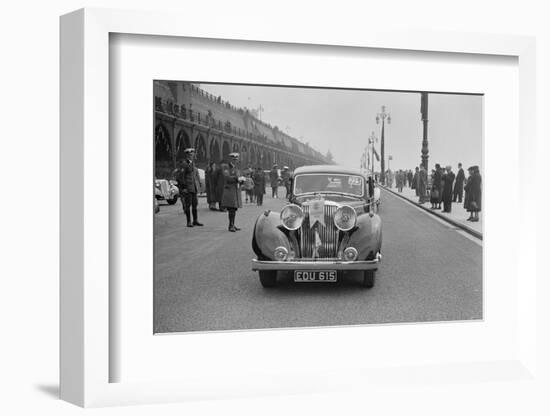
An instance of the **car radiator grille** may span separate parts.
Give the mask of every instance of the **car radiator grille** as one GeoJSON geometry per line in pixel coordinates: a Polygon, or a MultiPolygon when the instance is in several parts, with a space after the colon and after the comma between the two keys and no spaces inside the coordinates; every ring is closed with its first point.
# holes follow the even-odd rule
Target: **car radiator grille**
{"type": "Polygon", "coordinates": [[[339,230],[335,227],[333,218],[338,207],[325,204],[324,211],[324,226],[318,222],[312,227],[310,227],[309,212],[309,206],[303,204],[302,208],[304,211],[305,217],[300,232],[300,246],[302,258],[324,260],[329,259],[333,259],[337,257],[339,230]],[[316,244],[319,244],[320,239],[320,245],[316,250],[316,244]],[[319,239],[316,239],[316,233],[318,233],[319,239]]]}

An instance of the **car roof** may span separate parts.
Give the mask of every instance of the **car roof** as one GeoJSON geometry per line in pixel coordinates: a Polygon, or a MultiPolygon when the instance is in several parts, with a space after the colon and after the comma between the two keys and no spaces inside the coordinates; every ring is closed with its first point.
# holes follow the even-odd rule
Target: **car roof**
{"type": "Polygon", "coordinates": [[[356,175],[364,177],[363,173],[358,169],[348,167],[339,165],[312,165],[308,166],[303,166],[295,169],[294,174],[295,175],[309,173],[328,173],[349,174],[356,175]]]}

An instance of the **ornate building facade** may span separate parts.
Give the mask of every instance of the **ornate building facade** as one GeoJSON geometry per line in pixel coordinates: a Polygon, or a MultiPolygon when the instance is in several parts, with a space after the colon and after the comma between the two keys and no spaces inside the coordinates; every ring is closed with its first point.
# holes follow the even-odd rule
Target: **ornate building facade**
{"type": "Polygon", "coordinates": [[[246,109],[234,107],[220,97],[216,97],[202,89],[198,85],[184,82],[154,81],[154,107],[155,173],[158,178],[168,177],[179,161],[184,159],[184,148],[192,147],[196,148],[197,166],[204,169],[210,161],[218,163],[226,158],[230,152],[240,152],[242,167],[261,167],[268,170],[276,163],[281,167],[286,165],[292,170],[299,166],[306,165],[331,163],[325,156],[298,140],[259,119],[246,109]]]}

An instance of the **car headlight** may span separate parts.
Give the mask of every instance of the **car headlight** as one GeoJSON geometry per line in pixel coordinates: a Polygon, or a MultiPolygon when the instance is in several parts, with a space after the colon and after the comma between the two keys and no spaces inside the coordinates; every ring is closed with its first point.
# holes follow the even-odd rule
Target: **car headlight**
{"type": "Polygon", "coordinates": [[[283,208],[280,214],[280,218],[283,226],[289,230],[296,230],[301,227],[304,219],[304,214],[302,209],[297,205],[293,204],[289,204],[283,208]]]}
{"type": "Polygon", "coordinates": [[[348,231],[354,228],[356,224],[357,216],[355,210],[349,206],[345,205],[338,208],[335,213],[334,218],[334,223],[337,228],[342,231],[348,231]]]}

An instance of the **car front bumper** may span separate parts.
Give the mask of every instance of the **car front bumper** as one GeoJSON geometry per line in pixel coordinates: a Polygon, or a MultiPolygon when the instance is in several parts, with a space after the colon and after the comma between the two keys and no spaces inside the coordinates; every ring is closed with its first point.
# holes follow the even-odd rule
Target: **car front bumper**
{"type": "Polygon", "coordinates": [[[330,260],[322,260],[318,261],[308,260],[268,261],[253,259],[252,262],[252,271],[271,270],[285,270],[289,271],[294,270],[351,270],[375,270],[377,269],[382,257],[379,252],[376,259],[368,261],[352,261],[330,260]]]}

